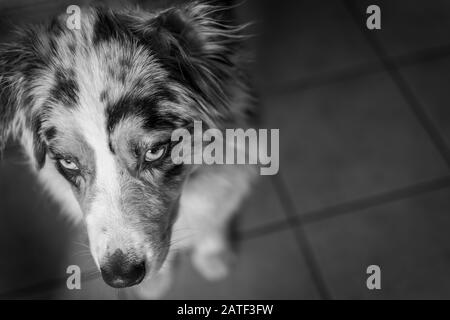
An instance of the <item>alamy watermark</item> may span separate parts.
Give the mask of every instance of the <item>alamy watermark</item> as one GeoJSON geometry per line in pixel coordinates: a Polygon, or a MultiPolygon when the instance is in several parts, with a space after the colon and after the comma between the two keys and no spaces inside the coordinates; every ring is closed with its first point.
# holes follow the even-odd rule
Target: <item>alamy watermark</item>
{"type": "Polygon", "coordinates": [[[67,7],[66,12],[68,15],[68,17],[66,21],[66,25],[68,29],[73,30],[80,30],[81,28],[81,10],[79,6],[75,5],[69,5],[71,6],[67,7]]]}
{"type": "Polygon", "coordinates": [[[69,290],[80,290],[81,288],[81,270],[79,266],[75,265],[69,265],[66,270],[66,273],[69,274],[69,275],[66,281],[66,285],[69,290]]]}
{"type": "Polygon", "coordinates": [[[366,25],[369,30],[380,30],[381,28],[381,10],[379,6],[377,5],[371,5],[367,7],[366,12],[367,14],[371,14],[369,15],[366,21],[366,25]]]}
{"type": "Polygon", "coordinates": [[[381,268],[377,265],[370,265],[369,267],[368,265],[366,272],[369,276],[366,281],[366,285],[369,290],[380,290],[381,288],[381,268]]]}
{"type": "Polygon", "coordinates": [[[205,164],[209,165],[218,164],[237,164],[260,165],[260,175],[274,175],[278,173],[279,167],[279,129],[256,129],[252,128],[246,129],[226,129],[224,133],[220,130],[213,128],[203,131],[203,126],[201,121],[194,121],[193,134],[188,129],[182,128],[174,130],[171,136],[172,142],[180,142],[172,148],[171,157],[174,164],[205,164]]]}

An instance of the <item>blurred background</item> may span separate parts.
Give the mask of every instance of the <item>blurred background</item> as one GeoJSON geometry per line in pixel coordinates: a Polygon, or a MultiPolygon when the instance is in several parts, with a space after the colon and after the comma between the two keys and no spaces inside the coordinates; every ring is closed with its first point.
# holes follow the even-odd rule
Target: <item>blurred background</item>
{"type": "MultiPolygon", "coordinates": [[[[247,0],[236,8],[240,21],[256,21],[251,31],[257,35],[248,44],[256,59],[251,72],[261,98],[261,110],[265,128],[280,128],[280,173],[273,177],[262,177],[253,194],[242,207],[238,230],[239,259],[227,280],[215,283],[206,282],[191,266],[187,257],[183,257],[175,275],[175,284],[165,298],[174,299],[354,299],[450,298],[450,37],[450,2],[445,0],[424,1],[410,0],[368,1],[364,0],[280,1],[247,0]],[[381,30],[367,30],[367,6],[375,4],[381,8],[381,30]],[[368,265],[378,265],[381,269],[381,290],[367,290],[368,265]]],[[[0,299],[121,299],[121,292],[104,284],[88,252],[83,227],[72,226],[45,195],[28,170],[18,147],[11,143],[0,164],[0,299]],[[82,290],[67,290],[66,285],[66,267],[75,264],[82,268],[82,290]]],[[[42,21],[62,12],[71,4],[84,4],[90,1],[0,0],[0,41],[7,41],[12,25],[42,21]]],[[[147,1],[134,1],[145,6],[147,1]]]]}

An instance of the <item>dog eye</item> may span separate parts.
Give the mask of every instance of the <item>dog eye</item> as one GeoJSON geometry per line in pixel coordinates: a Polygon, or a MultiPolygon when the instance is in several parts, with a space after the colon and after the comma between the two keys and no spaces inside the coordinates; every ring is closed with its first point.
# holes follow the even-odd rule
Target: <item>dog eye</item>
{"type": "Polygon", "coordinates": [[[78,166],[74,162],[69,159],[61,159],[57,161],[59,162],[59,164],[64,168],[68,170],[73,170],[71,171],[79,170],[78,166]]]}
{"type": "Polygon", "coordinates": [[[146,154],[145,155],[145,161],[147,162],[151,162],[160,159],[164,154],[166,150],[166,146],[159,146],[161,147],[154,148],[147,150],[146,154]]]}

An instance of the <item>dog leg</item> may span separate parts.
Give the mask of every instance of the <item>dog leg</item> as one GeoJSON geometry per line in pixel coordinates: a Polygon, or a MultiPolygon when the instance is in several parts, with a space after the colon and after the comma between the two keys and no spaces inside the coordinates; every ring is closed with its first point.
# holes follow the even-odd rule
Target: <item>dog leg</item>
{"type": "Polygon", "coordinates": [[[203,277],[210,281],[217,281],[226,278],[229,273],[230,267],[236,259],[234,250],[232,250],[228,240],[224,236],[221,232],[216,230],[216,234],[212,233],[203,235],[202,240],[198,242],[194,248],[192,255],[192,262],[196,269],[201,273],[203,277]]]}
{"type": "Polygon", "coordinates": [[[206,168],[202,168],[187,184],[183,192],[180,203],[180,220],[184,226],[189,228],[192,238],[192,263],[207,280],[218,280],[227,276],[235,255],[232,249],[229,239],[229,226],[232,219],[243,199],[248,193],[255,171],[253,167],[245,166],[211,166],[206,168]]]}

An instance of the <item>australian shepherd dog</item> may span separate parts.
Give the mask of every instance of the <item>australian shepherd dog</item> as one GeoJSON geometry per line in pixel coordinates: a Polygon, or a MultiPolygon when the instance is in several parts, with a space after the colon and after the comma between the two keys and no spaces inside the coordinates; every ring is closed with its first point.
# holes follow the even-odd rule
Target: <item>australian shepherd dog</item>
{"type": "Polygon", "coordinates": [[[142,297],[152,297],[152,288],[166,287],[171,277],[171,256],[181,249],[189,250],[194,266],[208,279],[224,278],[229,268],[230,246],[227,235],[231,219],[249,190],[256,171],[253,166],[233,165],[198,165],[174,164],[170,155],[174,142],[169,138],[176,128],[192,128],[194,121],[201,121],[205,129],[250,128],[255,102],[245,72],[245,62],[241,53],[244,26],[231,24],[223,15],[224,8],[202,2],[190,2],[159,10],[92,8],[82,8],[80,14],[80,29],[67,28],[68,15],[59,16],[47,24],[19,28],[14,39],[0,47],[0,150],[4,147],[9,136],[15,138],[22,144],[36,176],[51,196],[60,204],[64,213],[86,226],[93,258],[106,284],[118,288],[137,286],[142,297]]]}

